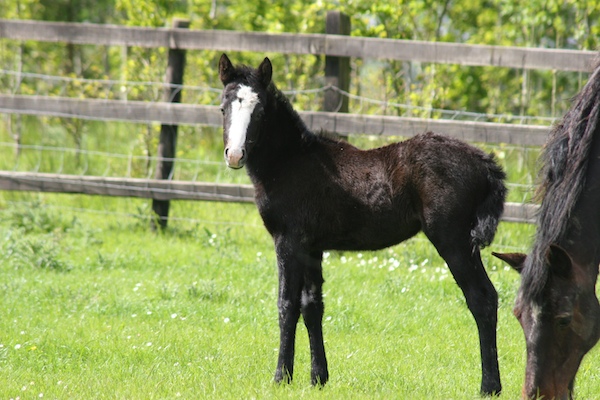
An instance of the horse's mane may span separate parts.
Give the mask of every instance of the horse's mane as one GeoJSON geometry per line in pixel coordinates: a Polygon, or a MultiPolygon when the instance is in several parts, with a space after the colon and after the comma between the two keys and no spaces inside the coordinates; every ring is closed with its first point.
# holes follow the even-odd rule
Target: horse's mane
{"type": "Polygon", "coordinates": [[[308,128],[298,113],[293,107],[288,98],[282,91],[277,88],[275,84],[271,82],[267,90],[267,91],[273,98],[277,104],[278,107],[282,107],[286,110],[287,114],[293,118],[296,122],[297,127],[301,133],[301,139],[304,147],[308,147],[317,142],[340,142],[336,135],[336,134],[328,131],[322,130],[314,132],[308,128]]]}
{"type": "Polygon", "coordinates": [[[580,93],[575,96],[572,107],[552,129],[541,156],[542,166],[539,177],[541,181],[536,197],[542,201],[537,218],[538,227],[533,247],[522,273],[522,281],[525,295],[531,299],[539,298],[548,278],[548,274],[546,257],[550,244],[558,244],[568,231],[572,213],[586,183],[585,179],[591,145],[600,121],[600,62],[597,62],[594,71],[580,93]]]}

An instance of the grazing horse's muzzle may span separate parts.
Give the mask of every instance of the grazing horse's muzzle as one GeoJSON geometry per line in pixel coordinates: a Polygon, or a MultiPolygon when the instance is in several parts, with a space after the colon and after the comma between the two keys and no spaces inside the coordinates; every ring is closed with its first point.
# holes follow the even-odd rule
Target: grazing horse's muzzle
{"type": "Polygon", "coordinates": [[[224,154],[226,162],[228,167],[234,169],[238,169],[242,168],[245,164],[246,158],[246,152],[244,148],[226,148],[224,154]]]}
{"type": "Polygon", "coordinates": [[[522,393],[522,397],[524,400],[541,399],[564,400],[573,400],[573,392],[568,388],[564,388],[561,390],[555,387],[542,389],[537,387],[528,389],[524,387],[522,393]]]}

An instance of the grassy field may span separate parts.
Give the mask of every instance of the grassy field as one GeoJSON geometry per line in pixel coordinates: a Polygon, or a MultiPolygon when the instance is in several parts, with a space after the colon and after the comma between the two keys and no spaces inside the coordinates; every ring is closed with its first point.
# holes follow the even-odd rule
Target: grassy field
{"type": "MultiPolygon", "coordinates": [[[[419,399],[470,399],[479,398],[480,364],[476,328],[462,295],[439,256],[422,234],[398,246],[378,252],[329,252],[324,261],[326,311],[324,329],[331,381],[321,390],[310,387],[308,339],[303,324],[298,327],[295,380],[289,387],[272,383],[278,347],[276,262],[272,245],[253,204],[173,202],[169,230],[158,234],[149,229],[150,201],[86,196],[0,192],[0,285],[2,292],[0,314],[0,399],[107,399],[288,398],[367,399],[378,398],[419,399]]],[[[84,148],[96,151],[78,153],[69,148],[70,139],[63,129],[24,118],[23,144],[53,146],[54,150],[24,147],[17,159],[6,132],[0,132],[0,169],[113,176],[147,177],[153,166],[136,157],[144,154],[145,126],[129,124],[89,123],[82,141],[84,148]]],[[[533,225],[502,223],[492,247],[483,251],[483,260],[500,297],[498,340],[504,399],[518,399],[523,379],[525,355],[523,333],[511,313],[519,276],[490,255],[490,251],[527,251],[534,231],[533,225]]],[[[221,143],[217,135],[200,135],[189,127],[181,131],[178,156],[193,161],[178,163],[176,178],[224,182],[247,182],[244,171],[230,172],[221,164],[221,143]]],[[[487,145],[505,167],[512,184],[509,200],[520,201],[530,198],[538,150],[487,145]]],[[[590,399],[600,394],[600,379],[594,367],[600,363],[599,349],[587,356],[578,376],[577,398],[590,399]]],[[[351,138],[359,147],[373,147],[384,142],[378,138],[351,138]]]]}
{"type": "MultiPolygon", "coordinates": [[[[478,398],[480,370],[476,329],[459,290],[432,246],[420,235],[400,245],[379,252],[329,253],[324,264],[326,313],[324,327],[331,374],[331,382],[322,391],[309,385],[309,353],[305,327],[299,324],[295,382],[288,387],[272,384],[278,344],[276,297],[277,280],[273,248],[253,205],[175,202],[172,216],[183,217],[162,234],[151,233],[147,220],[125,215],[147,209],[147,201],[76,196],[2,193],[0,227],[2,306],[0,322],[0,369],[4,383],[0,388],[0,398],[123,398],[132,399],[197,398],[373,398],[462,399],[478,398]]],[[[500,296],[499,323],[499,352],[504,391],[501,398],[518,398],[524,372],[524,343],[521,330],[511,312],[519,277],[484,251],[484,262],[500,296]]],[[[526,250],[534,230],[531,225],[502,223],[493,250],[526,250]]],[[[596,371],[600,356],[597,351],[587,357],[578,377],[578,398],[587,399],[600,393],[600,380],[596,371]]]]}

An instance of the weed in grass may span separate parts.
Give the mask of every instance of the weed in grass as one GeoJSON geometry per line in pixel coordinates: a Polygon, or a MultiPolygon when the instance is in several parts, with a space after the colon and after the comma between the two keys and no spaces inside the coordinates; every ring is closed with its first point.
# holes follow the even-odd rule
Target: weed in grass
{"type": "Polygon", "coordinates": [[[52,237],[47,235],[39,237],[22,236],[20,231],[11,231],[5,238],[0,247],[1,254],[0,256],[7,264],[14,268],[36,268],[52,270],[60,272],[66,272],[71,269],[71,265],[60,257],[60,249],[52,237]]]}
{"type": "Polygon", "coordinates": [[[163,283],[160,287],[158,293],[158,297],[162,300],[170,301],[175,299],[178,295],[179,291],[178,287],[174,286],[174,287],[165,283],[163,283]]]}
{"type": "Polygon", "coordinates": [[[204,244],[216,248],[224,248],[229,246],[232,242],[231,235],[231,227],[227,227],[221,230],[218,234],[205,227],[204,231],[206,235],[206,240],[204,244]]]}
{"type": "Polygon", "coordinates": [[[226,301],[227,297],[227,287],[219,286],[218,282],[211,280],[202,280],[198,282],[193,282],[188,288],[188,296],[192,299],[198,299],[204,301],[217,302],[221,302],[226,301]]]}
{"type": "Polygon", "coordinates": [[[41,202],[34,202],[33,204],[19,205],[7,209],[0,219],[10,227],[21,230],[24,234],[35,233],[65,232],[71,229],[78,224],[77,217],[73,217],[69,220],[64,218],[56,212],[52,212],[45,207],[41,202]]]}
{"type": "MultiPolygon", "coordinates": [[[[96,250],[95,254],[92,254],[85,258],[85,259],[81,266],[85,269],[90,270],[116,270],[120,269],[125,270],[139,267],[141,263],[143,264],[144,257],[138,257],[134,254],[113,250],[111,251],[103,249],[96,250]]],[[[99,241],[101,245],[104,241],[99,241]]]]}

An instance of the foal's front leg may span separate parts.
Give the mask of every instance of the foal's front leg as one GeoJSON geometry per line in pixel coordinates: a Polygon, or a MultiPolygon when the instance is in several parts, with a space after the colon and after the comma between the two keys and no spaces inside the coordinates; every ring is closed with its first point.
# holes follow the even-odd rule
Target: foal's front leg
{"type": "Polygon", "coordinates": [[[276,245],[279,277],[278,310],[279,312],[280,344],[279,353],[277,366],[274,378],[276,382],[282,382],[291,383],[293,375],[296,327],[300,314],[301,290],[303,283],[303,265],[295,259],[293,251],[283,244],[276,245]]]}
{"type": "Polygon", "coordinates": [[[301,312],[308,331],[311,351],[311,381],[313,385],[324,385],[328,379],[328,370],[324,347],[322,329],[322,320],[324,308],[322,298],[322,287],[323,281],[321,269],[322,252],[311,254],[280,242],[276,246],[279,271],[279,296],[278,301],[280,333],[280,346],[278,363],[275,375],[275,382],[291,382],[293,374],[296,326],[301,312]]]}

